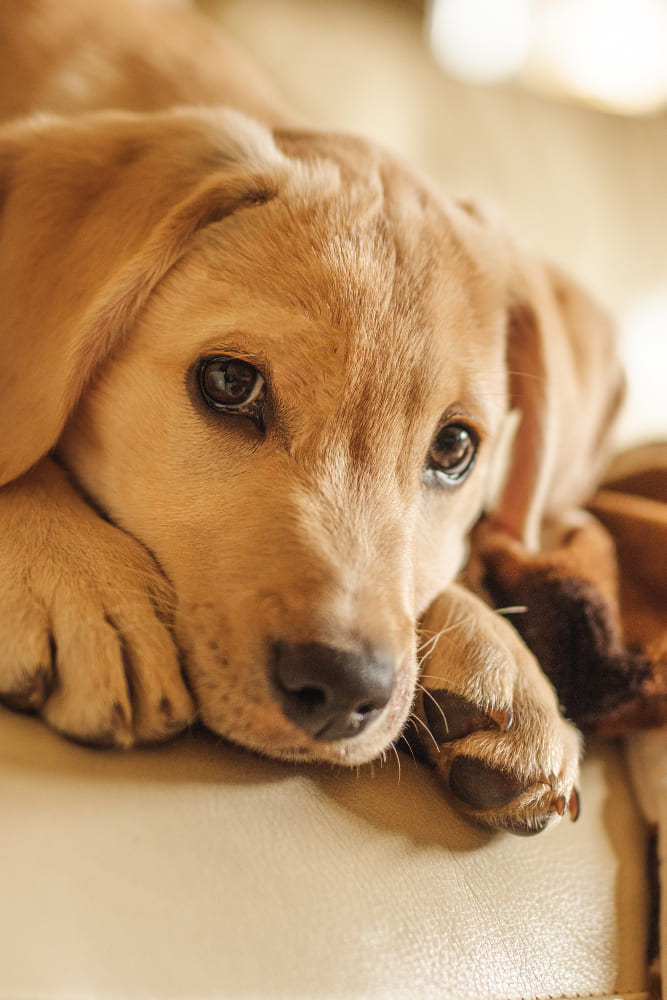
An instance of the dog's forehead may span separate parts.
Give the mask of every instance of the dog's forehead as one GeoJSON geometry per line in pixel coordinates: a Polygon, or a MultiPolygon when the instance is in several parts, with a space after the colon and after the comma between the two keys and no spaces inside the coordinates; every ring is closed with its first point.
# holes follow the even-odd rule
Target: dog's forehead
{"type": "MultiPolygon", "coordinates": [[[[413,361],[431,370],[439,349],[449,350],[446,333],[462,327],[473,312],[483,314],[488,296],[480,266],[446,203],[414,177],[387,158],[368,157],[352,172],[329,160],[294,164],[276,195],[264,205],[241,212],[208,230],[202,241],[210,286],[224,285],[225,301],[276,318],[276,330],[267,332],[273,341],[296,342],[305,327],[311,352],[318,338],[337,340],[335,366],[339,369],[344,356],[353,361],[356,354],[377,363],[411,344],[413,361]]],[[[466,344],[457,345],[463,358],[466,344]]]]}
{"type": "Polygon", "coordinates": [[[430,189],[401,168],[374,153],[352,169],[328,159],[312,163],[296,162],[269,202],[240,211],[203,232],[191,260],[195,281],[191,294],[204,306],[207,349],[226,349],[264,361],[295,438],[312,438],[313,428],[333,414],[348,432],[354,423],[376,424],[403,434],[407,423],[432,422],[446,406],[485,396],[479,389],[479,368],[502,367],[495,346],[502,339],[489,333],[494,322],[500,331],[497,289],[488,281],[456,214],[430,189]]]}

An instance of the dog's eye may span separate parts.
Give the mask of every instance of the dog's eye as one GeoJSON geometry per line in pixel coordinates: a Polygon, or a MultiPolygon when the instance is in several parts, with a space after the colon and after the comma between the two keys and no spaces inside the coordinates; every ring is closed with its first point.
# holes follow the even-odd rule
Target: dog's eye
{"type": "Polygon", "coordinates": [[[265,381],[259,371],[252,365],[242,360],[226,356],[218,356],[205,359],[201,362],[199,370],[199,382],[203,398],[210,407],[219,411],[236,413],[257,419],[261,413],[266,395],[265,381]]]}
{"type": "Polygon", "coordinates": [[[479,442],[478,436],[472,428],[460,422],[451,422],[442,426],[437,433],[433,441],[429,454],[429,468],[452,484],[461,482],[471,470],[474,464],[477,453],[479,442]]]}

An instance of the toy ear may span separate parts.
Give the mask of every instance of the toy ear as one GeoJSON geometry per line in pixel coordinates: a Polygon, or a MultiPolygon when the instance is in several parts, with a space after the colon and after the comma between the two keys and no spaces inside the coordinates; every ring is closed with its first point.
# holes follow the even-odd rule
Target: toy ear
{"type": "Polygon", "coordinates": [[[205,110],[146,115],[100,113],[73,120],[43,118],[0,129],[0,486],[20,475],[55,445],[67,419],[96,367],[127,334],[157,283],[186,251],[197,231],[242,207],[268,200],[275,191],[276,166],[283,161],[268,130],[232,111],[205,110]]]}
{"type": "Polygon", "coordinates": [[[518,241],[505,225],[485,216],[475,207],[475,217],[481,225],[493,229],[493,247],[507,267],[507,324],[506,355],[509,407],[519,412],[519,420],[502,484],[488,511],[495,524],[535,552],[545,541],[545,529],[582,505],[595,488],[609,458],[611,427],[623,397],[624,378],[614,345],[614,330],[610,319],[588,293],[558,269],[546,263],[518,241]]]}

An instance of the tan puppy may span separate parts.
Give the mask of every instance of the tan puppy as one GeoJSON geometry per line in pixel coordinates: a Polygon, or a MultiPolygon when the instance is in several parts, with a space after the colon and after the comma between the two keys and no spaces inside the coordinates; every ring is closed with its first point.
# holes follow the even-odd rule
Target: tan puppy
{"type": "Polygon", "coordinates": [[[530,833],[575,804],[579,734],[560,717],[553,691],[510,625],[453,582],[466,560],[466,536],[482,510],[493,453],[509,408],[521,408],[522,419],[493,516],[527,544],[538,547],[586,496],[595,482],[621,381],[606,320],[584,294],[525,250],[499,223],[444,198],[381,150],[363,140],[290,127],[286,114],[227,44],[193,19],[140,4],[9,0],[0,11],[0,90],[8,123],[0,131],[0,429],[0,690],[8,705],[37,712],[56,729],[76,739],[121,745],[163,739],[200,717],[210,728],[248,747],[282,758],[360,764],[384,752],[400,735],[412,709],[418,677],[416,624],[423,613],[423,685],[413,718],[437,745],[437,765],[463,810],[489,824],[530,833]],[[169,106],[216,102],[241,109],[169,106]]]}

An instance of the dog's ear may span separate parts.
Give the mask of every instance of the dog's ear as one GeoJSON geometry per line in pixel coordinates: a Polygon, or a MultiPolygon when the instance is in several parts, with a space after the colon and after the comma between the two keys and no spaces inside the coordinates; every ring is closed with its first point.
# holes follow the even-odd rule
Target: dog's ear
{"type": "Polygon", "coordinates": [[[624,375],[615,349],[613,324],[606,313],[582,287],[521,243],[504,221],[467,204],[466,209],[491,234],[492,252],[502,259],[505,273],[507,326],[506,353],[509,407],[519,415],[501,486],[488,513],[498,525],[534,552],[545,542],[544,530],[584,503],[594,490],[609,458],[612,424],[624,396],[624,375]]]}
{"type": "Polygon", "coordinates": [[[146,116],[103,112],[71,121],[49,117],[0,129],[0,486],[18,476],[55,445],[66,420],[95,369],[127,333],[155,286],[187,249],[198,230],[244,207],[271,199],[283,159],[267,129],[232,111],[182,111],[146,116]]]}

